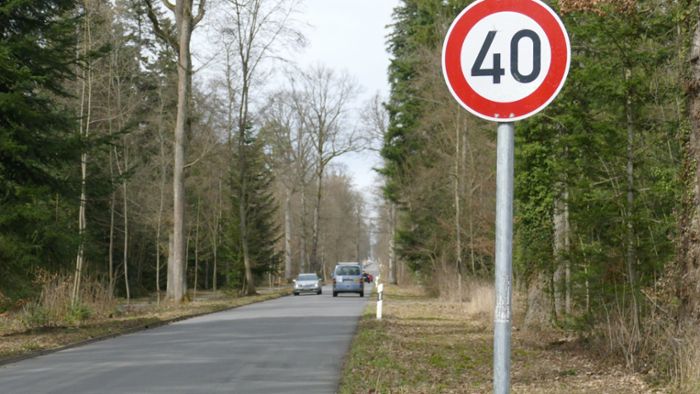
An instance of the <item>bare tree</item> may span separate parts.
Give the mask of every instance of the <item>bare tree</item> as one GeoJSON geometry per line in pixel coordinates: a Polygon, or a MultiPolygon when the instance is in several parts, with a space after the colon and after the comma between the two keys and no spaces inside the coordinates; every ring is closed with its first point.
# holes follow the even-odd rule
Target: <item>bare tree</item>
{"type": "MultiPolygon", "coordinates": [[[[322,209],[322,216],[324,220],[324,227],[319,242],[320,255],[332,262],[343,261],[361,261],[369,256],[370,248],[369,227],[365,219],[366,207],[363,194],[354,189],[352,179],[343,165],[332,165],[327,169],[327,173],[324,179],[324,193],[327,197],[322,209]]],[[[324,264],[325,270],[329,268],[324,264]]]]}
{"type": "Polygon", "coordinates": [[[292,42],[303,42],[302,35],[289,26],[290,20],[298,4],[298,0],[227,0],[227,27],[221,29],[227,49],[227,75],[229,102],[237,102],[237,141],[239,189],[239,225],[241,248],[245,271],[245,294],[256,294],[252,268],[253,263],[250,259],[247,220],[248,200],[247,173],[248,161],[245,148],[251,123],[250,107],[251,103],[250,92],[262,62],[272,54],[276,46],[286,39],[292,38],[292,42]],[[239,69],[238,78],[239,87],[235,90],[231,89],[231,63],[230,51],[232,47],[239,69]],[[237,97],[232,97],[233,92],[237,93],[237,97]]]}
{"type": "Polygon", "coordinates": [[[349,127],[346,123],[346,114],[352,101],[356,96],[358,88],[347,74],[337,75],[329,68],[322,66],[316,66],[306,73],[301,73],[300,82],[301,91],[297,91],[295,95],[295,105],[303,119],[304,127],[308,130],[314,151],[314,169],[316,185],[316,192],[313,217],[311,252],[310,258],[311,270],[318,272],[321,268],[318,255],[323,178],[326,168],[333,159],[358,149],[359,141],[357,130],[349,127]]]}
{"type": "MultiPolygon", "coordinates": [[[[389,115],[384,105],[382,97],[377,92],[366,105],[364,110],[362,119],[366,134],[369,140],[367,144],[371,150],[379,151],[384,142],[385,137],[389,126],[389,115]]],[[[389,205],[387,214],[389,238],[388,245],[388,282],[393,285],[398,283],[396,251],[395,250],[396,216],[396,203],[391,201],[386,201],[389,205]]]]}
{"type": "Polygon", "coordinates": [[[186,287],[185,268],[185,186],[184,177],[186,150],[186,137],[189,133],[191,121],[190,116],[192,80],[192,70],[190,44],[193,30],[202,19],[205,12],[206,0],[199,0],[197,14],[193,14],[194,0],[177,0],[174,5],[168,0],[161,0],[161,3],[175,15],[175,32],[164,27],[158,17],[152,0],[144,0],[148,8],[148,16],[152,23],[156,35],[170,45],[178,55],[178,103],[175,130],[173,184],[173,250],[170,254],[173,258],[168,260],[168,270],[167,299],[178,303],[184,300],[186,287]]]}
{"type": "Polygon", "coordinates": [[[380,151],[389,125],[389,115],[387,111],[384,107],[384,100],[380,93],[375,93],[370,100],[366,103],[361,115],[362,124],[367,142],[367,149],[374,151],[380,151]]]}
{"type": "MultiPolygon", "coordinates": [[[[285,278],[290,279],[293,274],[292,258],[293,254],[292,247],[293,230],[292,225],[292,199],[294,194],[304,189],[307,182],[310,166],[311,141],[294,106],[294,101],[290,92],[280,91],[270,97],[263,115],[264,124],[262,130],[266,143],[272,150],[271,158],[276,177],[282,184],[284,191],[284,242],[285,278]]],[[[300,266],[299,271],[304,267],[300,266]]]]}

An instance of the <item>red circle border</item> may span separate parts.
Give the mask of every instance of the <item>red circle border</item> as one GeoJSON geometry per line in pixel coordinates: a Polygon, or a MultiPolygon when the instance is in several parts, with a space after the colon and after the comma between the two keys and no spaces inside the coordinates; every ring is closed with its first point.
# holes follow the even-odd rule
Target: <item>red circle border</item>
{"type": "Polygon", "coordinates": [[[443,46],[442,63],[445,80],[453,95],[461,105],[474,114],[485,119],[502,122],[519,120],[535,114],[548,105],[554,98],[562,87],[569,69],[570,55],[570,45],[564,25],[555,13],[545,4],[535,0],[482,0],[473,3],[462,11],[450,26],[443,46]],[[547,75],[538,88],[528,96],[516,101],[505,103],[492,101],[480,95],[471,87],[462,73],[461,60],[462,48],[467,35],[474,25],[487,16],[500,12],[514,12],[526,15],[540,25],[547,36],[551,50],[551,61],[547,75]]]}

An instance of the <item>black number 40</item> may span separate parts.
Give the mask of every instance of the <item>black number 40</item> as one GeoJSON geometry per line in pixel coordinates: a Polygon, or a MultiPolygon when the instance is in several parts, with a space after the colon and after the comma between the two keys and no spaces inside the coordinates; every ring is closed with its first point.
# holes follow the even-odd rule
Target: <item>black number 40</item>
{"type": "MultiPolygon", "coordinates": [[[[528,29],[524,29],[517,32],[510,41],[510,73],[516,81],[523,83],[528,83],[534,81],[539,75],[541,71],[541,42],[539,36],[533,31],[528,29]],[[524,38],[528,38],[532,41],[533,47],[533,64],[531,72],[524,76],[520,71],[518,62],[519,56],[519,41],[524,38]]],[[[493,68],[484,68],[483,63],[486,56],[497,32],[495,31],[489,31],[484,42],[472,67],[471,72],[471,76],[493,76],[493,84],[500,84],[502,75],[505,75],[505,71],[501,66],[501,54],[497,53],[493,54],[493,68]]]]}

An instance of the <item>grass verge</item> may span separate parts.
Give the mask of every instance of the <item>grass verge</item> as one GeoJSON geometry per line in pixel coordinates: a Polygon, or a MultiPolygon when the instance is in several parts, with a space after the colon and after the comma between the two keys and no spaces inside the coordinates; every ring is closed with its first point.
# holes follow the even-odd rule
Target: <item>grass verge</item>
{"type": "MultiPolygon", "coordinates": [[[[385,286],[383,321],[375,320],[375,302],[371,302],[360,321],[341,379],[339,393],[492,393],[492,327],[490,314],[470,304],[446,301],[428,297],[419,288],[403,288],[385,286]]],[[[639,375],[627,372],[621,367],[593,358],[581,344],[562,336],[561,332],[523,332],[516,327],[512,333],[511,380],[513,393],[649,393],[666,391],[649,387],[639,375]]],[[[478,293],[468,299],[479,300],[478,293]]]]}
{"type": "Polygon", "coordinates": [[[88,319],[76,325],[42,327],[28,330],[24,329],[15,321],[16,317],[8,313],[0,315],[0,364],[6,363],[87,342],[119,335],[166,324],[175,321],[281,297],[291,293],[287,288],[260,295],[234,298],[221,293],[214,295],[205,293],[194,301],[178,305],[164,304],[159,305],[147,300],[135,300],[128,306],[123,305],[109,318],[88,319]]]}

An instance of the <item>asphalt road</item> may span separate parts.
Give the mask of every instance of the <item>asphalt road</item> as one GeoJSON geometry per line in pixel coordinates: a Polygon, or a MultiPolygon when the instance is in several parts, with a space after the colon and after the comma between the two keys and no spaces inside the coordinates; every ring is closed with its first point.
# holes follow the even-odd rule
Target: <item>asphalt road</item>
{"type": "MultiPolygon", "coordinates": [[[[354,294],[342,294],[333,299],[330,287],[325,286],[322,295],[291,296],[199,317],[148,330],[53,353],[0,367],[0,394],[28,393],[332,393],[336,391],[344,358],[368,297],[361,298],[354,294]]],[[[370,286],[364,290],[369,295],[370,286]]]]}

